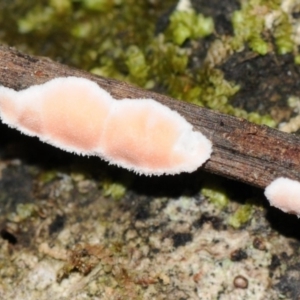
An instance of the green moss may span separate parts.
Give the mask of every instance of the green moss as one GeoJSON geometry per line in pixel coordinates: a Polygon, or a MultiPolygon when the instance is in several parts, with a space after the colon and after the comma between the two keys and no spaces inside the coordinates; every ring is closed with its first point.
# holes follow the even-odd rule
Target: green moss
{"type": "Polygon", "coordinates": [[[277,21],[277,24],[274,29],[275,45],[276,43],[278,53],[281,54],[286,54],[292,52],[294,48],[294,43],[292,40],[292,27],[290,23],[288,15],[286,13],[282,13],[277,21]]]}
{"type": "Polygon", "coordinates": [[[18,20],[18,29],[20,33],[24,34],[29,33],[35,30],[36,28],[41,27],[48,27],[51,23],[54,16],[54,11],[51,7],[47,7],[37,6],[30,11],[22,18],[18,20]]]}
{"type": "Polygon", "coordinates": [[[263,116],[255,112],[251,112],[250,114],[249,112],[247,119],[251,122],[261,125],[265,125],[270,127],[274,127],[276,126],[276,122],[274,121],[270,115],[263,115],[263,116]]]}
{"type": "Polygon", "coordinates": [[[178,46],[166,41],[164,35],[160,34],[157,38],[153,39],[146,49],[146,59],[149,65],[149,78],[152,78],[156,86],[163,87],[170,96],[181,99],[183,98],[186,90],[186,84],[188,84],[191,79],[187,74],[188,55],[186,50],[182,49],[178,46]]]}
{"type": "Polygon", "coordinates": [[[235,44],[237,48],[241,47],[244,42],[248,42],[249,47],[254,51],[262,55],[266,54],[268,50],[268,46],[266,42],[262,37],[262,32],[264,28],[264,18],[260,15],[253,12],[255,4],[252,2],[258,2],[256,1],[242,2],[242,9],[233,13],[232,18],[232,22],[234,30],[235,37],[234,38],[233,44],[235,44]]]}
{"type": "Polygon", "coordinates": [[[294,47],[294,43],[292,40],[292,25],[288,15],[281,9],[281,1],[255,0],[248,1],[242,1],[241,10],[234,12],[232,16],[232,23],[234,30],[234,37],[232,43],[232,45],[236,50],[241,47],[246,42],[253,51],[259,54],[264,55],[272,50],[270,38],[266,39],[265,37],[271,34],[274,38],[277,52],[280,54],[285,54],[293,51],[294,47]],[[265,25],[267,15],[272,12],[278,16],[275,18],[272,30],[266,30],[265,25]]]}
{"type": "Polygon", "coordinates": [[[49,4],[52,8],[56,10],[57,13],[62,15],[66,14],[70,12],[72,8],[72,1],[70,0],[50,0],[49,3],[49,4]]]}
{"type": "Polygon", "coordinates": [[[49,171],[42,172],[39,176],[39,181],[44,184],[49,182],[56,178],[57,176],[57,171],[53,170],[49,170],[49,171]]]}
{"type": "Polygon", "coordinates": [[[265,41],[260,37],[252,37],[249,41],[249,45],[251,49],[259,54],[264,55],[268,53],[269,51],[269,47],[267,42],[265,41]]]}
{"type": "Polygon", "coordinates": [[[147,80],[149,71],[149,66],[146,61],[144,54],[137,46],[130,46],[127,50],[125,56],[125,63],[128,69],[129,73],[129,80],[136,83],[141,86],[144,86],[147,80]]]}
{"type": "Polygon", "coordinates": [[[205,17],[201,14],[197,14],[194,10],[184,11],[179,11],[175,10],[173,14],[170,17],[170,24],[166,32],[166,37],[170,39],[174,44],[181,45],[188,39],[193,39],[202,38],[211,34],[214,29],[214,25],[212,17],[205,17]]]}
{"type": "Polygon", "coordinates": [[[197,87],[191,87],[192,94],[188,94],[192,98],[186,98],[187,101],[194,103],[198,105],[203,106],[228,114],[247,119],[252,122],[262,125],[266,125],[271,127],[275,127],[276,123],[269,115],[264,115],[262,116],[257,113],[248,113],[244,110],[237,108],[232,107],[229,100],[234,95],[239,91],[240,87],[233,82],[230,82],[225,79],[222,71],[218,69],[212,69],[208,68],[206,69],[202,69],[198,74],[197,79],[199,86],[197,87]]]}
{"type": "Polygon", "coordinates": [[[228,222],[229,225],[237,229],[239,228],[250,220],[254,211],[253,205],[251,204],[246,204],[241,206],[234,212],[234,214],[233,215],[229,217],[228,222]]]}
{"type": "Polygon", "coordinates": [[[107,180],[104,181],[102,185],[103,191],[103,195],[106,197],[111,197],[115,200],[120,200],[126,193],[126,186],[119,182],[113,182],[107,179],[107,180]]]}
{"type": "Polygon", "coordinates": [[[76,0],[81,3],[82,3],[83,7],[89,10],[95,11],[98,12],[110,12],[108,11],[114,7],[114,6],[122,3],[124,1],[120,0],[76,0]]]}
{"type": "Polygon", "coordinates": [[[75,24],[72,28],[71,33],[73,37],[80,39],[81,38],[83,39],[87,37],[91,34],[92,28],[93,25],[91,23],[87,22],[81,22],[77,24],[75,24]]]}
{"type": "Polygon", "coordinates": [[[215,181],[213,182],[215,183],[208,183],[204,184],[204,186],[201,190],[201,194],[209,199],[209,201],[213,203],[214,205],[220,209],[221,209],[225,208],[228,204],[230,199],[229,198],[226,189],[225,189],[219,184],[215,181]]]}
{"type": "Polygon", "coordinates": [[[240,87],[233,82],[229,82],[224,79],[224,75],[222,71],[218,69],[213,69],[207,68],[199,71],[197,78],[199,83],[201,87],[201,91],[198,100],[192,102],[196,103],[200,100],[200,105],[202,104],[209,108],[218,110],[226,113],[229,98],[239,91],[240,87]]]}
{"type": "Polygon", "coordinates": [[[300,63],[300,54],[297,54],[294,59],[295,64],[299,65],[300,63]]]}

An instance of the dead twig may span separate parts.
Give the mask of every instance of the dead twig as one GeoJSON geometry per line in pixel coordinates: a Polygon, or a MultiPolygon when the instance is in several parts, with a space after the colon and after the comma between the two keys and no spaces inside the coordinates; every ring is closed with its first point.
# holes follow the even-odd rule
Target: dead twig
{"type": "Polygon", "coordinates": [[[94,81],[104,88],[116,98],[152,98],[177,111],[183,116],[198,130],[205,134],[213,143],[213,153],[210,160],[202,167],[207,171],[263,188],[280,175],[300,181],[300,138],[294,135],[284,133],[264,126],[260,126],[250,123],[245,120],[216,112],[184,102],[175,100],[169,97],[135,87],[126,83],[111,79],[104,78],[57,63],[49,59],[27,55],[7,46],[0,46],[0,84],[18,90],[37,84],[41,84],[55,77],[70,76],[84,77],[94,81]]]}

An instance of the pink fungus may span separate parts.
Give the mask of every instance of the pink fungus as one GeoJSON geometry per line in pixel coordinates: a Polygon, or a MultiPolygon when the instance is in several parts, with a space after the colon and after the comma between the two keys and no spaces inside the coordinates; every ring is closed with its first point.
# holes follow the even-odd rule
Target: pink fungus
{"type": "Polygon", "coordinates": [[[67,151],[83,155],[96,155],[111,163],[142,174],[151,175],[174,174],[182,172],[193,172],[210,157],[212,150],[212,143],[200,132],[193,131],[192,125],[176,112],[152,99],[130,99],[116,100],[106,91],[93,82],[87,79],[74,77],[66,77],[51,80],[45,84],[33,86],[18,92],[10,88],[0,87],[0,117],[4,123],[28,135],[36,136],[43,141],[67,151]]]}
{"type": "Polygon", "coordinates": [[[280,177],[271,182],[265,189],[265,196],[269,201],[271,206],[278,208],[284,212],[294,214],[296,214],[299,218],[300,214],[300,182],[286,178],[280,177]]]}

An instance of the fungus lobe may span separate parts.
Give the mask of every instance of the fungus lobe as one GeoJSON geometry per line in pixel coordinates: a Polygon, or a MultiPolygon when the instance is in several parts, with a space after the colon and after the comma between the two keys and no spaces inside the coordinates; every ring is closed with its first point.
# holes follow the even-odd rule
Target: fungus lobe
{"type": "Polygon", "coordinates": [[[284,212],[294,214],[296,214],[299,218],[300,214],[300,182],[288,178],[280,177],[273,181],[266,187],[265,192],[266,197],[269,201],[271,206],[278,208],[284,212]]]}
{"type": "Polygon", "coordinates": [[[128,99],[116,100],[106,91],[88,79],[75,77],[61,77],[49,81],[41,85],[32,86],[24,90],[18,91],[4,87],[0,87],[0,117],[4,123],[28,135],[37,137],[43,141],[67,151],[83,155],[96,155],[109,162],[136,172],[149,175],[176,174],[182,172],[193,172],[209,158],[212,151],[212,144],[202,133],[193,130],[192,125],[176,112],[152,99],[128,99]]]}

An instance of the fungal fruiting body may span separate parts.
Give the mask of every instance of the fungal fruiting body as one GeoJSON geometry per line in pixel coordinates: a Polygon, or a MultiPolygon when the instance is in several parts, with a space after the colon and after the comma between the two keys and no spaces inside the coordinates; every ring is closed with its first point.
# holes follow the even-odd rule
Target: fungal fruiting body
{"type": "Polygon", "coordinates": [[[296,214],[299,218],[300,214],[300,182],[293,180],[288,178],[280,177],[273,181],[266,187],[265,192],[266,197],[269,201],[271,206],[277,207],[284,212],[294,214],[296,214]]]}
{"type": "Polygon", "coordinates": [[[173,174],[194,171],[208,159],[212,151],[212,143],[200,132],[193,131],[192,125],[176,112],[152,99],[128,99],[116,100],[106,91],[90,80],[76,77],[61,77],[49,81],[41,85],[36,85],[18,92],[10,88],[0,87],[0,117],[4,123],[30,136],[36,136],[43,141],[67,151],[83,155],[96,155],[111,163],[142,174],[151,175],[173,174]]]}

